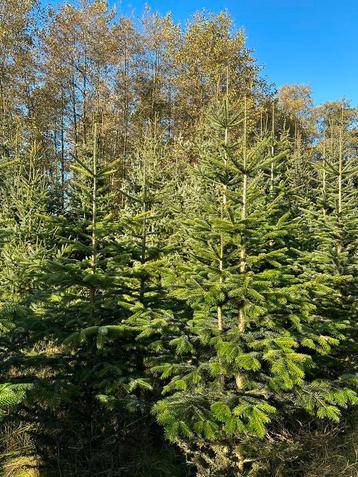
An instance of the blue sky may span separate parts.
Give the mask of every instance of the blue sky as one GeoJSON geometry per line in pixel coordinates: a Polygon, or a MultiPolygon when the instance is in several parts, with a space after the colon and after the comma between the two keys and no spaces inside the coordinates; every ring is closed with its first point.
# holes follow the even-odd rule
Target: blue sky
{"type": "MultiPolygon", "coordinates": [[[[259,64],[264,65],[264,74],[278,86],[293,83],[305,83],[312,87],[314,101],[318,103],[338,99],[344,97],[351,99],[354,106],[358,106],[358,0],[222,0],[218,1],[208,0],[193,0],[189,1],[173,0],[151,0],[147,2],[139,0],[110,0],[109,4],[116,4],[118,12],[141,14],[146,2],[155,10],[164,13],[171,11],[175,21],[182,23],[196,11],[204,8],[215,12],[226,9],[230,12],[237,27],[243,27],[246,31],[249,47],[254,49],[259,64]]],[[[55,5],[59,0],[46,0],[46,3],[55,5]]]]}

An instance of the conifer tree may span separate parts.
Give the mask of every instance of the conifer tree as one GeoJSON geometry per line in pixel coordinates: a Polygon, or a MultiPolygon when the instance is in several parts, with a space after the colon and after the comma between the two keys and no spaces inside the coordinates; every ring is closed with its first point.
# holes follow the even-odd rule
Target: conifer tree
{"type": "Polygon", "coordinates": [[[38,284],[37,277],[39,269],[52,253],[51,237],[46,234],[41,214],[45,213],[48,205],[46,176],[42,166],[41,156],[35,141],[29,149],[22,147],[12,152],[9,159],[3,158],[0,167],[0,201],[1,205],[0,220],[1,225],[0,252],[0,261],[2,271],[0,285],[0,357],[1,361],[0,372],[0,406],[1,448],[7,449],[7,436],[15,429],[22,429],[20,435],[14,432],[14,447],[1,458],[1,467],[11,466],[11,462],[22,458],[23,462],[31,462],[31,455],[27,461],[22,442],[27,441],[32,452],[30,431],[34,423],[27,423],[24,411],[29,393],[33,390],[37,378],[34,374],[38,352],[33,347],[33,341],[26,331],[27,325],[33,318],[29,305],[33,302],[38,284]]]}
{"type": "Polygon", "coordinates": [[[169,280],[174,296],[187,301],[193,311],[193,317],[189,322],[189,334],[183,335],[172,342],[177,358],[176,362],[164,362],[152,369],[168,381],[163,392],[169,394],[154,407],[158,420],[165,428],[168,438],[179,443],[205,475],[220,475],[224,472],[236,472],[238,476],[266,464],[255,457],[253,441],[264,438],[271,420],[276,422],[295,409],[301,409],[337,420],[340,406],[356,399],[354,392],[347,387],[338,390],[328,381],[312,380],[311,370],[315,363],[315,357],[337,342],[334,323],[323,338],[315,322],[316,307],[310,300],[311,283],[306,282],[296,270],[292,243],[285,241],[296,225],[282,207],[278,196],[270,194],[271,164],[279,163],[287,152],[272,153],[272,137],[258,137],[250,126],[251,104],[243,97],[243,110],[236,116],[230,109],[227,98],[219,112],[212,114],[208,140],[202,148],[201,162],[194,171],[202,185],[203,209],[202,215],[186,222],[186,235],[184,250],[169,280]]]}
{"type": "Polygon", "coordinates": [[[305,222],[310,242],[305,244],[303,253],[306,273],[314,277],[330,288],[331,292],[315,297],[319,312],[340,326],[343,341],[339,349],[330,358],[341,356],[340,364],[336,359],[325,362],[331,374],[336,375],[344,371],[352,372],[351,364],[346,366],[347,355],[354,356],[355,329],[357,318],[356,298],[357,252],[357,197],[355,180],[357,171],[357,154],[353,129],[356,118],[356,111],[343,102],[324,105],[322,109],[321,140],[317,145],[318,159],[316,166],[317,187],[314,195],[305,210],[305,222]]]}
{"type": "MultiPolygon", "coordinates": [[[[95,125],[92,143],[78,150],[72,167],[71,188],[64,216],[47,216],[49,230],[53,233],[58,254],[46,262],[39,279],[43,287],[32,306],[34,317],[25,327],[37,343],[52,342],[52,351],[38,364],[50,370],[37,385],[34,395],[41,405],[32,400],[31,405],[39,414],[41,422],[51,416],[51,425],[40,429],[42,434],[55,436],[58,446],[65,446],[61,431],[66,422],[72,428],[74,422],[78,423],[76,438],[88,443],[76,458],[89,460],[87,471],[96,472],[108,465],[113,450],[107,447],[108,459],[99,463],[89,450],[96,449],[96,455],[101,455],[103,442],[94,436],[107,432],[129,452],[129,441],[135,438],[136,423],[129,435],[123,432],[114,437],[113,426],[125,427],[141,421],[148,422],[142,440],[150,441],[152,432],[157,432],[148,416],[153,398],[154,383],[147,370],[146,359],[156,352],[161,343],[156,338],[159,329],[167,327],[167,316],[171,317],[172,300],[167,300],[161,281],[162,256],[165,249],[164,235],[167,223],[158,206],[162,202],[166,158],[157,137],[149,138],[139,147],[133,161],[126,186],[120,191],[113,191],[111,185],[118,162],[106,164],[99,151],[101,139],[95,125]],[[118,210],[119,194],[125,197],[124,205],[118,210]],[[73,404],[80,399],[81,405],[73,404]]],[[[153,460],[162,451],[161,446],[152,444],[153,460]]],[[[146,459],[136,464],[140,468],[147,466],[146,459]]],[[[37,435],[43,451],[43,437],[37,435]]],[[[119,454],[114,459],[123,460],[125,455],[119,454]]]]}

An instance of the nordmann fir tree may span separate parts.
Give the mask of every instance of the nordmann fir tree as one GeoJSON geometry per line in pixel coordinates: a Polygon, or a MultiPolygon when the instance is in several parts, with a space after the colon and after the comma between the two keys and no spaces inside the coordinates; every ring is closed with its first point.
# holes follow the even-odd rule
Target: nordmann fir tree
{"type": "Polygon", "coordinates": [[[295,254],[285,242],[295,226],[287,213],[278,214],[281,198],[270,191],[271,172],[287,152],[275,153],[270,136],[257,136],[250,126],[251,103],[245,96],[239,115],[232,112],[226,99],[222,108],[211,114],[209,140],[202,146],[201,161],[194,171],[202,187],[203,212],[201,216],[186,221],[186,236],[182,253],[168,280],[174,296],[187,301],[193,311],[193,318],[189,323],[190,332],[172,342],[177,357],[176,362],[163,362],[152,369],[167,381],[163,399],[153,408],[159,422],[164,426],[168,438],[179,444],[195,464],[200,475],[245,475],[249,472],[269,471],[264,458],[258,457],[258,444],[267,434],[268,426],[296,409],[335,419],[339,414],[339,406],[357,400],[354,392],[347,388],[332,390],[328,380],[311,382],[310,370],[314,367],[316,356],[336,342],[334,325],[323,342],[314,324],[316,308],[310,299],[311,282],[307,284],[295,267],[295,254]]]}
{"type": "Polygon", "coordinates": [[[137,146],[130,162],[131,166],[129,170],[126,185],[121,191],[125,199],[125,206],[122,211],[123,237],[122,242],[125,246],[126,253],[131,256],[131,266],[128,271],[128,276],[131,281],[131,289],[130,294],[132,298],[130,322],[137,327],[140,332],[138,338],[139,342],[143,341],[148,358],[162,349],[163,345],[159,335],[168,337],[168,333],[175,336],[178,330],[172,310],[178,307],[178,301],[169,296],[163,284],[163,271],[168,265],[167,256],[171,253],[173,248],[169,238],[173,231],[173,198],[175,183],[175,174],[173,166],[168,159],[168,149],[162,133],[158,131],[159,124],[155,122],[146,133],[142,144],[137,146]]]}
{"type": "Polygon", "coordinates": [[[1,379],[0,390],[0,454],[0,472],[5,474],[7,469],[16,466],[16,462],[21,462],[23,466],[34,463],[34,450],[32,444],[31,433],[36,424],[29,420],[26,410],[29,394],[33,389],[38,377],[36,372],[41,353],[47,346],[42,343],[35,349],[31,334],[27,334],[28,322],[34,324],[34,317],[30,305],[35,299],[38,286],[37,273],[51,253],[50,237],[46,234],[46,227],[39,215],[45,213],[47,206],[47,182],[42,165],[42,157],[37,142],[34,141],[25,148],[10,150],[7,158],[3,158],[0,164],[0,196],[1,210],[0,214],[1,230],[0,262],[2,271],[0,283],[0,375],[1,379]]]}
{"type": "Polygon", "coordinates": [[[340,328],[342,342],[338,349],[325,360],[325,367],[330,375],[337,377],[344,372],[348,372],[346,379],[353,384],[354,380],[350,373],[355,369],[354,358],[356,354],[357,290],[357,235],[358,229],[356,180],[358,167],[357,156],[357,145],[354,139],[354,129],[357,119],[357,112],[343,101],[323,105],[321,112],[321,138],[317,145],[318,160],[315,165],[316,169],[317,185],[314,196],[305,211],[305,221],[310,241],[303,250],[302,256],[306,264],[305,270],[310,277],[330,288],[330,293],[322,293],[314,297],[320,314],[340,328]]]}
{"type": "MultiPolygon", "coordinates": [[[[1,190],[0,194],[2,207],[1,216],[1,239],[0,258],[2,267],[1,288],[0,333],[0,351],[2,358],[1,379],[6,381],[0,385],[0,419],[4,418],[23,398],[30,383],[24,384],[12,381],[8,373],[8,366],[7,361],[12,358],[13,349],[16,321],[14,315],[20,315],[20,302],[26,292],[27,286],[31,286],[30,271],[26,274],[18,274],[19,269],[28,270],[29,258],[36,256],[26,239],[29,239],[28,234],[31,230],[27,221],[29,211],[21,200],[16,201],[16,195],[14,186],[16,182],[16,193],[19,191],[21,199],[28,183],[22,174],[13,174],[15,169],[22,172],[22,167],[13,166],[18,162],[18,158],[8,160],[3,158],[0,164],[1,176],[1,190]],[[24,186],[19,188],[20,184],[24,186]],[[15,194],[15,203],[13,202],[15,194]]],[[[29,194],[27,198],[29,203],[33,197],[29,194]]]]}
{"type": "Polygon", "coordinates": [[[47,205],[46,179],[40,163],[41,159],[36,140],[26,153],[20,154],[16,150],[7,158],[2,160],[0,164],[1,176],[0,181],[1,185],[0,198],[2,207],[0,215],[1,225],[1,243],[0,260],[2,271],[0,282],[1,288],[1,303],[5,321],[7,312],[13,307],[14,317],[16,316],[15,308],[19,311],[23,304],[24,298],[31,302],[31,296],[36,288],[36,274],[41,265],[48,256],[50,247],[48,239],[45,235],[43,221],[39,215],[45,213],[47,205]]]}
{"type": "MultiPolygon", "coordinates": [[[[138,475],[154,476],[161,475],[180,475],[184,471],[174,449],[163,443],[162,434],[150,413],[153,404],[160,398],[162,383],[149,371],[158,354],[167,353],[169,342],[179,335],[186,307],[175,298],[169,295],[163,283],[163,275],[168,263],[168,256],[173,250],[169,239],[173,231],[173,201],[175,204],[176,169],[170,161],[169,146],[165,139],[166,131],[161,128],[158,120],[146,126],[141,142],[134,145],[133,153],[129,157],[126,178],[120,191],[123,205],[118,222],[119,261],[113,263],[120,277],[121,303],[129,313],[128,318],[117,325],[116,331],[120,337],[124,329],[131,330],[133,338],[129,345],[137,359],[132,368],[137,372],[129,375],[126,390],[128,394],[135,396],[137,409],[140,410],[141,428],[133,433],[137,447],[134,448],[133,457],[138,475]],[[145,449],[138,442],[139,431],[145,444],[145,449]],[[146,433],[141,427],[146,421],[146,433]]],[[[100,397],[103,403],[123,412],[123,408],[118,406],[118,396],[112,389],[108,389],[107,394],[100,397]]],[[[107,341],[104,346],[111,345],[107,341]]],[[[117,386],[113,383],[115,392],[117,386]]]]}
{"type": "MultiPolygon", "coordinates": [[[[150,466],[153,476],[163,463],[162,446],[155,443],[158,429],[153,427],[154,418],[148,418],[153,399],[152,378],[146,370],[145,358],[154,353],[160,342],[151,336],[159,333],[157,328],[169,327],[166,322],[173,323],[171,316],[172,301],[166,300],[160,277],[161,261],[164,245],[160,231],[166,225],[156,205],[162,200],[159,174],[163,174],[163,159],[157,139],[147,139],[137,151],[132,170],[128,170],[128,183],[121,191],[112,192],[112,177],[118,163],[105,164],[99,152],[101,137],[95,125],[91,147],[79,148],[72,167],[71,187],[65,216],[49,219],[49,227],[56,230],[56,238],[59,248],[58,256],[49,262],[42,278],[47,287],[36,309],[43,325],[38,337],[44,330],[57,345],[61,358],[53,371],[56,378],[44,382],[38,392],[45,402],[43,417],[51,415],[52,435],[56,435],[57,445],[64,449],[68,447],[68,436],[64,442],[63,428],[78,423],[73,439],[84,443],[72,460],[89,463],[76,468],[76,472],[93,472],[105,471],[114,459],[124,472],[131,472],[134,465],[139,473],[150,466]],[[135,454],[142,451],[141,441],[148,443],[142,459],[136,460],[135,454]],[[122,452],[116,452],[117,446],[106,446],[108,436],[121,447],[122,452]],[[138,440],[139,425],[144,422],[146,431],[138,440]],[[114,428],[123,429],[123,432],[114,432],[114,428]],[[61,422],[55,417],[61,414],[61,422]],[[119,193],[125,198],[124,205],[119,193]]],[[[175,455],[165,443],[166,466],[174,466],[175,455]]],[[[73,472],[65,458],[63,472],[73,472]]]]}
{"type": "MultiPolygon", "coordinates": [[[[109,347],[112,339],[121,338],[126,333],[130,333],[131,340],[127,345],[133,349],[136,360],[131,367],[138,375],[122,377],[127,380],[125,388],[127,393],[134,392],[133,396],[142,395],[144,391],[153,391],[152,375],[148,371],[146,362],[162,348],[162,342],[157,336],[170,333],[174,335],[177,330],[172,311],[176,304],[167,294],[162,282],[162,271],[166,263],[166,256],[170,248],[166,243],[170,228],[165,204],[171,192],[171,168],[167,161],[166,148],[156,122],[145,132],[142,144],[136,145],[130,159],[126,180],[119,192],[122,197],[120,215],[116,218],[113,248],[113,257],[110,263],[111,270],[116,277],[116,293],[118,302],[125,311],[125,319],[119,320],[114,325],[102,328],[101,346],[109,347]]],[[[104,404],[115,406],[118,401],[118,386],[121,380],[116,382],[112,380],[111,387],[99,397],[104,404]]]]}
{"type": "MultiPolygon", "coordinates": [[[[37,319],[27,325],[28,331],[39,343],[45,340],[53,342],[53,349],[43,367],[50,370],[38,384],[33,408],[40,422],[46,421],[36,438],[43,460],[57,460],[52,453],[55,447],[62,449],[63,460],[58,463],[63,472],[94,472],[101,469],[101,465],[94,456],[101,455],[101,440],[94,438],[107,430],[112,416],[103,413],[97,396],[120,374],[130,367],[130,356],[120,359],[102,349],[103,336],[107,333],[110,325],[125,315],[116,293],[117,279],[112,267],[113,255],[117,254],[113,213],[114,194],[110,190],[110,179],[116,167],[116,163],[105,164],[101,155],[99,127],[95,124],[93,128],[93,137],[89,144],[78,147],[71,168],[71,174],[68,178],[69,187],[65,210],[62,216],[44,216],[48,223],[48,228],[53,234],[58,254],[44,265],[40,279],[43,285],[42,292],[32,307],[37,319]],[[71,460],[66,458],[66,450],[71,442],[82,442],[71,460]],[[75,431],[69,436],[64,433],[66,426],[75,431]],[[55,441],[55,446],[47,444],[55,441]]],[[[102,465],[107,465],[112,456],[108,455],[102,465]]]]}

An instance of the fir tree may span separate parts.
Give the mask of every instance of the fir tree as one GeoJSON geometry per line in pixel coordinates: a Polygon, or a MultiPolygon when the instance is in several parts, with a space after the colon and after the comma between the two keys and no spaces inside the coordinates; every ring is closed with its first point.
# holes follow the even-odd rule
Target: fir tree
{"type": "Polygon", "coordinates": [[[316,177],[317,183],[315,194],[305,209],[305,231],[310,240],[304,242],[302,253],[306,274],[330,288],[330,293],[321,293],[313,298],[320,313],[334,323],[340,330],[342,341],[340,348],[325,362],[330,374],[337,376],[345,370],[349,373],[353,371],[351,362],[346,367],[347,356],[355,356],[355,329],[357,318],[356,296],[357,254],[357,213],[356,192],[357,152],[354,140],[354,123],[356,119],[356,111],[343,102],[337,102],[323,107],[321,126],[321,139],[317,145],[316,177]],[[341,357],[338,363],[334,357],[341,357]]]}
{"type": "MultiPolygon", "coordinates": [[[[157,387],[147,369],[146,361],[160,346],[157,330],[169,327],[168,323],[173,323],[172,314],[173,300],[167,299],[161,281],[162,260],[166,245],[163,237],[167,226],[158,206],[163,199],[164,155],[158,139],[149,137],[144,144],[137,148],[125,187],[119,191],[112,191],[112,178],[118,163],[106,164],[101,152],[101,139],[95,126],[92,143],[78,150],[71,169],[71,191],[64,216],[47,216],[48,226],[56,241],[57,256],[48,260],[39,276],[42,287],[32,304],[33,319],[25,325],[34,342],[51,344],[39,365],[48,370],[43,378],[38,382],[30,404],[41,417],[41,422],[50,416],[51,424],[39,431],[43,434],[53,433],[60,447],[65,445],[61,431],[65,423],[78,422],[77,438],[89,443],[79,453],[78,458],[90,460],[89,471],[94,472],[107,467],[112,452],[109,448],[107,461],[101,462],[92,459],[90,449],[96,449],[96,455],[100,455],[105,441],[94,436],[113,433],[113,427],[133,426],[133,432],[128,435],[124,430],[113,438],[123,446],[123,452],[131,447],[130,440],[134,439],[137,422],[146,422],[146,431],[141,437],[148,442],[152,439],[151,434],[159,432],[150,416],[150,410],[157,387]],[[82,402],[74,407],[74,400],[82,402]]],[[[161,445],[152,444],[153,459],[160,459],[161,445]]],[[[139,469],[148,465],[144,460],[136,464],[139,469]]],[[[118,460],[125,459],[122,453],[114,457],[118,460]]],[[[38,436],[43,447],[43,437],[38,436]]]]}
{"type": "Polygon", "coordinates": [[[244,475],[252,460],[251,438],[264,438],[269,424],[297,408],[334,419],[339,415],[339,405],[357,401],[354,392],[348,388],[337,389],[328,381],[312,380],[311,370],[315,365],[315,357],[337,343],[335,325],[323,337],[315,321],[316,308],[310,298],[311,283],[307,282],[295,268],[295,253],[288,238],[297,225],[282,207],[279,194],[272,194],[267,186],[271,178],[272,165],[279,164],[287,152],[272,154],[272,137],[260,137],[249,127],[251,106],[245,97],[243,111],[236,115],[232,113],[226,99],[222,108],[211,116],[210,138],[202,149],[201,161],[195,171],[202,185],[203,208],[202,215],[186,222],[186,239],[183,253],[169,280],[175,296],[188,302],[193,310],[193,317],[189,324],[190,333],[171,341],[177,356],[176,363],[163,363],[153,369],[168,381],[163,391],[170,394],[154,407],[158,420],[165,428],[168,438],[181,444],[184,449],[195,454],[195,441],[205,455],[195,464],[206,467],[210,454],[218,453],[222,468],[217,461],[212,464],[211,472],[236,472],[244,475]]]}

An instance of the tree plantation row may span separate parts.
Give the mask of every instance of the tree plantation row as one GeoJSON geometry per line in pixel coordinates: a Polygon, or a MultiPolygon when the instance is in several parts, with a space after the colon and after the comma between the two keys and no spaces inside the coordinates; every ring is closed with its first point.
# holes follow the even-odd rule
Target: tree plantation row
{"type": "Polygon", "coordinates": [[[190,477],[355,477],[357,473],[357,275],[358,197],[357,188],[358,112],[346,99],[314,106],[307,85],[288,85],[276,90],[262,75],[242,31],[234,28],[229,14],[196,14],[184,27],[147,9],[140,19],[120,16],[103,1],[72,2],[46,11],[33,1],[0,0],[0,411],[0,475],[4,477],[190,477]]]}

